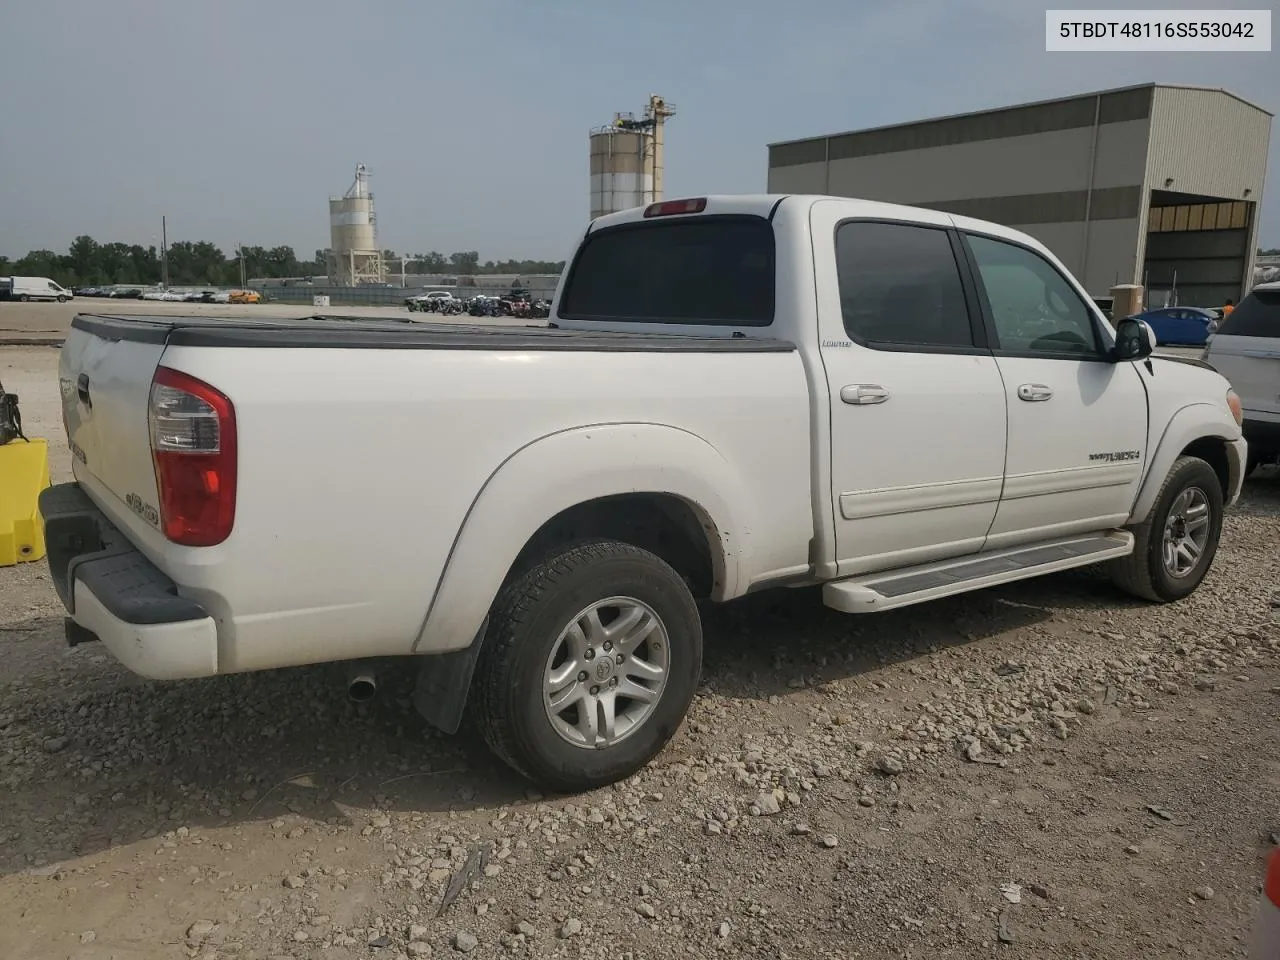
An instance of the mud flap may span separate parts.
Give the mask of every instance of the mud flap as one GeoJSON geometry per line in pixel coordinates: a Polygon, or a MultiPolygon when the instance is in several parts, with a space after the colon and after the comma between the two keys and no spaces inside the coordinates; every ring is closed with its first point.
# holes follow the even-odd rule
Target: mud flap
{"type": "Polygon", "coordinates": [[[46,552],[44,527],[38,504],[39,493],[50,485],[47,440],[37,438],[29,440],[16,440],[0,445],[0,567],[43,559],[46,552]]]}
{"type": "Polygon", "coordinates": [[[423,657],[413,696],[415,709],[428,723],[447,734],[456,734],[461,727],[471,682],[487,630],[488,622],[486,618],[470,646],[454,652],[423,657]]]}

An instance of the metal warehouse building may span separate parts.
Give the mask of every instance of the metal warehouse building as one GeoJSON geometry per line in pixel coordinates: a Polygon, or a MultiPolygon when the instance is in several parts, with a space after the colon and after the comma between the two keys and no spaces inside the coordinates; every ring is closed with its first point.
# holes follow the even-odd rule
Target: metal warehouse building
{"type": "Polygon", "coordinates": [[[1238,301],[1249,286],[1257,243],[1257,211],[1262,198],[1272,114],[1222,89],[1150,84],[988,111],[769,145],[768,190],[772,193],[816,193],[911,204],[1003,223],[1037,237],[1072,270],[1093,296],[1103,296],[1117,283],[1144,284],[1149,304],[1218,305],[1228,297],[1238,301]]]}

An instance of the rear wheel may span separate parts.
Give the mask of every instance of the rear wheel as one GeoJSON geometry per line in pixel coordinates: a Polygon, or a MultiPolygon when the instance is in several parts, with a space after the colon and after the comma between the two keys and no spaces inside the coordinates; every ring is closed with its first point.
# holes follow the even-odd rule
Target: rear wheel
{"type": "Polygon", "coordinates": [[[1155,506],[1145,522],[1131,529],[1135,536],[1135,549],[1129,556],[1108,562],[1108,572],[1117,586],[1138,597],[1158,602],[1170,602],[1186,597],[1199,586],[1211,565],[1217,549],[1223,521],[1223,495],[1218,477],[1209,464],[1198,458],[1183,455],[1175,462],[1157,498],[1155,506]]]}
{"type": "Polygon", "coordinates": [[[505,586],[494,604],[469,708],[489,747],[512,767],[550,791],[576,792],[606,785],[628,777],[649,762],[675,734],[693,698],[701,667],[702,634],[697,608],[685,581],[659,557],[629,544],[613,541],[594,541],[569,547],[546,558],[505,586]]]}

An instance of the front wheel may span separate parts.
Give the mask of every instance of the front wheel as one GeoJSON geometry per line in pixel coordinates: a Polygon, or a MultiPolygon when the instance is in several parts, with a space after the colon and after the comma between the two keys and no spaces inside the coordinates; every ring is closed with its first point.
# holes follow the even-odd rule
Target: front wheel
{"type": "Polygon", "coordinates": [[[1135,596],[1157,602],[1171,602],[1188,596],[1200,585],[1213,561],[1221,534],[1224,506],[1221,484],[1209,464],[1198,458],[1183,455],[1174,463],[1147,521],[1131,529],[1135,536],[1135,549],[1129,556],[1108,562],[1108,571],[1115,585],[1135,596]]]}
{"type": "Polygon", "coordinates": [[[57,298],[57,302],[62,303],[66,303],[68,298],[60,294],[57,298]]]}
{"type": "Polygon", "coordinates": [[[18,296],[19,301],[24,303],[29,302],[29,296],[25,294],[18,296]]]}
{"type": "Polygon", "coordinates": [[[687,585],[669,565],[653,554],[620,541],[594,541],[571,546],[549,556],[504,586],[495,603],[477,671],[469,709],[489,747],[509,765],[548,790],[571,793],[603,786],[630,776],[656,756],[676,732],[692,701],[701,669],[702,635],[698,611],[687,585]]]}

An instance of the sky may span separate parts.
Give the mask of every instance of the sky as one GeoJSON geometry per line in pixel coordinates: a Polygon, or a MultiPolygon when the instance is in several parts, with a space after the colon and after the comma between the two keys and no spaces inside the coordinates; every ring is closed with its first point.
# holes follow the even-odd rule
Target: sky
{"type": "MultiPolygon", "coordinates": [[[[327,199],[347,190],[358,162],[370,169],[382,246],[403,252],[478,250],[483,259],[567,257],[588,217],[588,132],[620,111],[640,112],[649,94],[660,94],[679,109],[666,128],[666,196],[764,192],[768,143],[1152,81],[1224,87],[1276,113],[1280,108],[1280,53],[1045,53],[1044,5],[1017,0],[644,0],[631,5],[599,0],[308,0],[161,2],[157,0],[44,0],[0,4],[2,123],[0,127],[0,253],[15,258],[36,247],[64,251],[76,235],[158,246],[162,214],[171,240],[211,240],[229,251],[237,243],[292,246],[301,257],[328,245],[327,199]]],[[[1260,235],[1263,246],[1280,246],[1280,151],[1274,129],[1260,235]]],[[[1163,7],[1227,7],[1231,4],[1161,2],[1163,7]]]]}

